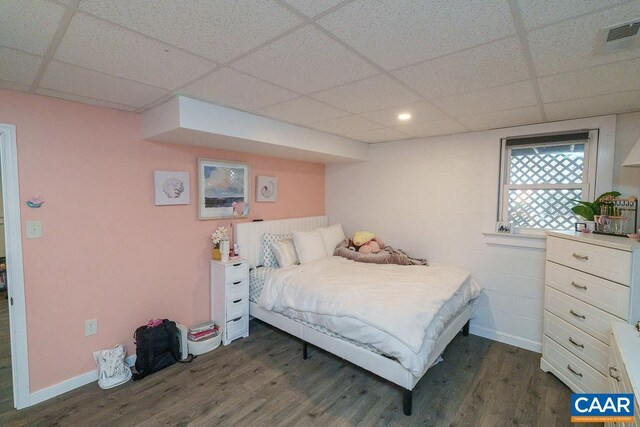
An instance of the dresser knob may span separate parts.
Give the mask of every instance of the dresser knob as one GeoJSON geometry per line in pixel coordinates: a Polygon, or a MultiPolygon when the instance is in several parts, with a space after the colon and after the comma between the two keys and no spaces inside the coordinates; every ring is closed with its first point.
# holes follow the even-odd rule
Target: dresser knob
{"type": "Polygon", "coordinates": [[[578,255],[580,254],[573,253],[572,256],[577,259],[581,260],[585,260],[585,261],[589,259],[588,256],[578,255]]]}
{"type": "Polygon", "coordinates": [[[618,382],[622,381],[621,380],[620,376],[617,376],[612,373],[612,371],[615,372],[619,371],[618,370],[618,368],[614,366],[613,367],[609,367],[609,376],[614,379],[618,382]]]}
{"type": "Polygon", "coordinates": [[[573,281],[572,280],[571,285],[578,289],[587,290],[587,286],[578,284],[573,281]]]}
{"type": "Polygon", "coordinates": [[[573,311],[573,309],[571,309],[570,311],[570,315],[571,314],[576,317],[579,318],[584,319],[582,320],[586,319],[586,316],[581,314],[579,314],[573,311]]]}
{"type": "Polygon", "coordinates": [[[570,364],[568,364],[567,367],[568,370],[574,374],[580,377],[583,377],[583,374],[576,371],[572,368],[570,364]]]}
{"type": "Polygon", "coordinates": [[[574,341],[572,337],[569,337],[569,342],[573,344],[574,346],[579,347],[584,349],[584,345],[582,344],[580,344],[575,341],[574,341]]]}

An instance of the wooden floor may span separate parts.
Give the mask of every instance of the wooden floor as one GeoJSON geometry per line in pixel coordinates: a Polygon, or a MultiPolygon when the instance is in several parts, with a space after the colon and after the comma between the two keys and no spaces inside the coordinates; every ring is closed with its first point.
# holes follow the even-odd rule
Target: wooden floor
{"type": "Polygon", "coordinates": [[[570,425],[570,390],[552,375],[542,372],[539,367],[539,354],[474,336],[456,336],[443,355],[445,361],[430,369],[414,390],[413,417],[403,416],[400,388],[328,353],[309,346],[309,360],[302,360],[301,344],[298,340],[257,320],[252,320],[250,336],[197,358],[191,364],[177,364],[137,382],[130,382],[113,390],[102,390],[94,383],[22,411],[0,410],[0,425],[132,425],[155,426],[159,425],[200,426],[226,425],[255,426],[290,425],[309,426],[358,425],[501,426],[522,425],[543,426],[570,425]]]}
{"type": "Polygon", "coordinates": [[[0,291],[0,413],[3,413],[13,408],[12,380],[11,373],[10,335],[8,307],[6,296],[6,291],[0,291]]]}

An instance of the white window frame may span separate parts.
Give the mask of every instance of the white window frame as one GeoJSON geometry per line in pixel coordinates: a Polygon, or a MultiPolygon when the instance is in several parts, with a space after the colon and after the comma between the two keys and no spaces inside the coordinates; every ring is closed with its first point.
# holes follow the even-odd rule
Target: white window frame
{"type": "MultiPolygon", "coordinates": [[[[497,222],[508,222],[508,196],[509,190],[516,189],[551,189],[576,188],[578,184],[541,184],[527,185],[509,184],[510,172],[510,156],[511,148],[507,147],[506,143],[509,138],[501,138],[501,143],[500,182],[499,186],[500,190],[498,200],[499,201],[497,222]]],[[[597,169],[599,134],[598,129],[588,129],[589,136],[585,144],[585,151],[583,181],[580,186],[582,189],[583,199],[592,200],[595,198],[595,186],[597,174],[597,169]]],[[[524,228],[519,230],[528,234],[544,234],[545,231],[552,230],[547,228],[524,228]]],[[[541,143],[536,146],[544,146],[566,144],[569,142],[553,142],[541,143]]],[[[549,136],[554,134],[534,134],[526,136],[518,135],[518,138],[549,136]]],[[[576,132],[584,132],[588,130],[578,129],[574,131],[565,131],[557,134],[564,134],[576,132]]]]}

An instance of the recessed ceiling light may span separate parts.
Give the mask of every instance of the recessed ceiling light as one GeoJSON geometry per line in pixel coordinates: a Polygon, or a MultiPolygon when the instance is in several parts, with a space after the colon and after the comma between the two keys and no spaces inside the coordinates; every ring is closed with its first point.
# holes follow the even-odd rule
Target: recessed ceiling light
{"type": "Polygon", "coordinates": [[[412,117],[410,113],[402,113],[398,115],[398,119],[402,121],[406,121],[410,119],[412,117]]]}

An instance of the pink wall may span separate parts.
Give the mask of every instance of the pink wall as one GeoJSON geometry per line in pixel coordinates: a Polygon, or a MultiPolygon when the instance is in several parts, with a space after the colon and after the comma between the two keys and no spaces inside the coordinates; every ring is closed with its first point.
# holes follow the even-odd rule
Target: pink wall
{"type": "Polygon", "coordinates": [[[29,356],[30,387],[32,392],[95,369],[91,352],[120,343],[126,344],[129,355],[135,352],[132,337],[134,329],[151,318],[164,317],[191,324],[209,319],[209,261],[211,250],[209,235],[219,225],[228,225],[230,221],[198,221],[197,216],[197,189],[196,166],[198,157],[230,160],[249,163],[254,187],[256,175],[273,175],[279,178],[278,203],[254,203],[253,187],[251,218],[273,219],[324,214],[324,165],[208,149],[144,141],[140,139],[140,115],[39,96],[0,90],[0,123],[16,124],[21,201],[26,201],[31,195],[42,195],[46,201],[40,210],[21,206],[21,220],[42,220],[43,238],[23,241],[29,356]],[[153,170],[181,170],[190,172],[191,205],[154,207],[153,170]],[[84,320],[98,318],[98,335],[84,338],[84,320]]]}

